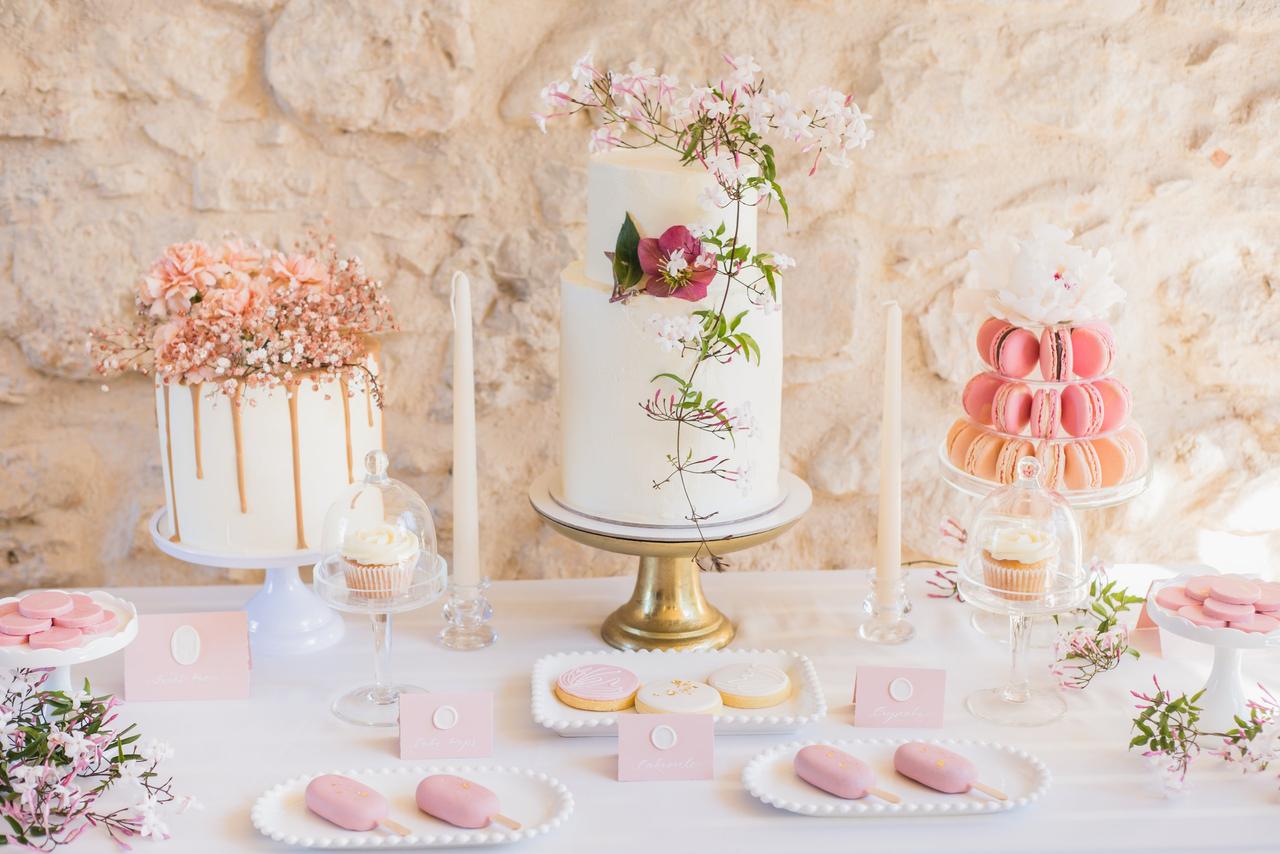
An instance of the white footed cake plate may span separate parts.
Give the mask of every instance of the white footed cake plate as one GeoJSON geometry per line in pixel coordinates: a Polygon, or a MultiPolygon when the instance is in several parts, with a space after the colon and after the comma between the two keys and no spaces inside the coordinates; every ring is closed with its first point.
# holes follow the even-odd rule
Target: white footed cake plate
{"type": "MultiPolygon", "coordinates": [[[[88,591],[86,595],[104,609],[115,613],[117,622],[115,630],[87,638],[81,646],[65,649],[34,649],[26,645],[0,647],[0,669],[31,668],[55,668],[44,684],[46,689],[67,691],[73,688],[69,670],[70,666],[90,662],[118,652],[134,640],[138,630],[136,609],[130,602],[103,591],[88,591]]],[[[22,597],[6,597],[0,600],[0,605],[18,601],[22,597]]]]}
{"type": "Polygon", "coordinates": [[[638,676],[641,684],[675,678],[706,682],[711,673],[729,664],[742,663],[769,664],[786,672],[791,682],[791,696],[774,706],[756,709],[725,708],[723,713],[714,716],[716,735],[755,735],[793,732],[808,723],[826,717],[827,707],[814,666],[806,656],[791,651],[726,649],[682,651],[656,650],[603,650],[549,655],[538,659],[533,668],[531,705],[534,721],[564,737],[617,735],[617,716],[638,714],[632,707],[615,713],[579,710],[564,704],[555,695],[554,686],[560,674],[571,668],[586,664],[610,664],[630,670],[638,676]]]}
{"type": "Polygon", "coordinates": [[[770,748],[754,757],[743,771],[742,782],[749,793],[766,804],[801,815],[819,817],[852,818],[946,816],[1003,812],[1031,804],[1043,795],[1050,784],[1050,774],[1044,763],[1022,750],[996,743],[970,740],[889,739],[858,739],[819,741],[796,741],[770,748]],[[895,772],[893,758],[896,747],[909,741],[924,741],[946,747],[970,759],[977,767],[980,781],[1005,793],[1009,800],[1001,801],[979,793],[949,794],[935,791],[895,772]],[[892,804],[869,795],[857,800],[839,798],[813,786],[796,776],[793,759],[800,749],[811,744],[832,745],[868,763],[877,775],[876,786],[899,796],[902,803],[892,804]]]}
{"type": "Polygon", "coordinates": [[[271,839],[294,847],[359,849],[368,848],[411,849],[502,845],[540,836],[557,829],[573,812],[573,797],[562,783],[544,773],[513,767],[481,765],[435,765],[320,772],[298,776],[270,788],[254,802],[251,812],[252,825],[271,839]],[[353,778],[386,796],[390,809],[388,817],[405,826],[411,834],[404,837],[382,830],[362,832],[344,830],[309,811],[305,804],[305,788],[312,779],[325,773],[334,773],[353,778]],[[414,795],[421,779],[434,774],[455,774],[491,789],[499,799],[503,815],[521,823],[521,830],[512,830],[496,823],[481,829],[458,828],[419,811],[414,795]]]}

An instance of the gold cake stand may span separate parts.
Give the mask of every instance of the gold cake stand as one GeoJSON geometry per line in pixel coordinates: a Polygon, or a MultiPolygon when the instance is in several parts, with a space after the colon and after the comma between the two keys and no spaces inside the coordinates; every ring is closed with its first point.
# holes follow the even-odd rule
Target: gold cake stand
{"type": "MultiPolygon", "coordinates": [[[[601,628],[602,639],[613,647],[630,650],[684,650],[721,648],[731,641],[736,630],[728,618],[705,598],[701,583],[701,572],[694,560],[701,544],[692,526],[667,527],[626,524],[604,520],[575,511],[557,500],[552,491],[559,483],[558,473],[550,472],[537,479],[528,493],[533,508],[551,528],[569,539],[608,552],[639,557],[636,585],[630,600],[607,617],[601,628]]],[[[776,507],[758,516],[735,522],[703,525],[703,530],[713,551],[719,555],[741,551],[776,539],[796,524],[812,504],[812,493],[802,479],[788,472],[779,473],[781,501],[776,507]]]]}

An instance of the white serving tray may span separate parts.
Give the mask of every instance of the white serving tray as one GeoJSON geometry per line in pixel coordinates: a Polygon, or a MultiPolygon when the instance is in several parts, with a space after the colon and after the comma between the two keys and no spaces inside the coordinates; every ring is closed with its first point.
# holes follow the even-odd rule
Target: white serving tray
{"type": "MultiPolygon", "coordinates": [[[[116,628],[111,632],[94,636],[80,646],[68,649],[34,649],[27,645],[9,646],[0,647],[0,669],[64,667],[93,661],[114,653],[128,645],[136,636],[138,630],[136,608],[127,601],[103,591],[90,591],[85,594],[104,609],[113,611],[116,615],[116,628]]],[[[0,604],[18,601],[21,596],[0,598],[0,604]]],[[[79,592],[58,590],[56,592],[79,592]]]]}
{"type": "Polygon", "coordinates": [[[680,678],[705,682],[712,672],[726,665],[741,662],[765,663],[780,668],[788,674],[792,683],[792,695],[777,706],[759,709],[725,709],[724,713],[714,716],[716,733],[720,735],[771,734],[793,732],[805,724],[826,717],[827,707],[814,666],[807,657],[791,651],[726,649],[689,651],[629,651],[605,650],[547,655],[537,660],[533,668],[531,707],[535,722],[563,736],[616,736],[618,716],[636,714],[634,709],[612,712],[583,711],[566,705],[555,696],[554,685],[559,675],[570,668],[585,664],[610,664],[627,668],[639,677],[641,684],[657,680],[680,678]]]}
{"type": "Polygon", "coordinates": [[[250,813],[253,825],[272,840],[292,846],[310,848],[391,848],[408,849],[502,845],[546,834],[558,828],[573,813],[574,799],[562,783],[543,773],[515,767],[448,765],[444,766],[416,766],[320,772],[298,776],[272,787],[256,800],[250,813]],[[386,796],[390,806],[389,816],[412,831],[407,837],[380,830],[363,832],[347,831],[311,813],[305,806],[305,788],[312,779],[325,773],[334,773],[353,778],[386,796]],[[460,829],[419,811],[414,797],[418,783],[428,775],[444,773],[464,777],[492,790],[499,798],[503,815],[521,823],[521,830],[511,830],[496,823],[482,829],[460,829]]]}
{"type": "Polygon", "coordinates": [[[1046,792],[1051,776],[1044,763],[1020,749],[994,743],[972,740],[923,740],[949,748],[973,761],[979,771],[979,780],[1005,793],[1009,800],[1000,801],[979,793],[949,794],[938,792],[896,773],[892,758],[899,744],[924,739],[859,739],[808,742],[795,741],[771,748],[755,756],[744,769],[742,781],[749,794],[774,807],[806,816],[849,818],[945,816],[1002,812],[1031,804],[1046,792]],[[899,795],[903,802],[894,804],[869,796],[854,801],[836,797],[801,780],[794,772],[795,753],[809,744],[832,745],[869,763],[877,776],[876,786],[899,795]]]}

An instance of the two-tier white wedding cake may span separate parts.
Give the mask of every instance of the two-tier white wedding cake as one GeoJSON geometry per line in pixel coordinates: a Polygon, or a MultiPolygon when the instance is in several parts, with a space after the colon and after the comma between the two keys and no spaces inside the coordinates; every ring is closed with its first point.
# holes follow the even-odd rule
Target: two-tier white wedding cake
{"type": "Polygon", "coordinates": [[[715,178],[698,163],[682,166],[677,154],[660,147],[634,150],[616,150],[593,157],[589,167],[587,245],[584,259],[570,265],[562,274],[560,380],[561,478],[556,498],[571,509],[602,519],[646,525],[691,526],[691,505],[711,524],[744,519],[771,510],[779,501],[779,454],[783,347],[781,311],[764,311],[742,286],[734,287],[721,311],[727,282],[719,274],[699,302],[634,294],[626,301],[613,301],[612,253],[625,217],[630,214],[643,237],[656,237],[672,226],[726,225],[726,235],[738,234],[739,245],[756,246],[756,207],[742,204],[709,211],[699,199],[716,188],[715,178]],[[694,356],[677,348],[665,351],[659,333],[665,322],[687,323],[692,311],[707,309],[730,318],[747,311],[742,322],[759,346],[759,363],[740,354],[725,362],[707,359],[697,369],[697,387],[704,395],[727,403],[736,427],[730,434],[690,429],[682,430],[677,448],[675,425],[646,417],[642,403],[670,395],[671,384],[654,378],[661,374],[688,375],[694,356]],[[698,461],[722,457],[732,477],[702,476],[672,477],[673,459],[698,461]]]}

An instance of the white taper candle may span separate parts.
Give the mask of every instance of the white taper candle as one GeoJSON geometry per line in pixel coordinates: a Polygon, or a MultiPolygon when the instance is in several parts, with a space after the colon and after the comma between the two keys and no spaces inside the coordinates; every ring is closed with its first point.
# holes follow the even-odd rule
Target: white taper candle
{"type": "Polygon", "coordinates": [[[876,573],[875,591],[877,605],[883,608],[895,608],[898,585],[901,573],[901,336],[902,314],[897,302],[887,302],[886,308],[883,398],[876,573]]]}
{"type": "Polygon", "coordinates": [[[452,582],[459,585],[476,585],[480,583],[476,432],[475,422],[473,330],[469,278],[459,270],[453,274],[451,301],[454,326],[453,378],[453,530],[452,582]]]}

